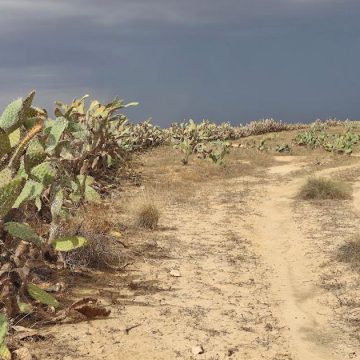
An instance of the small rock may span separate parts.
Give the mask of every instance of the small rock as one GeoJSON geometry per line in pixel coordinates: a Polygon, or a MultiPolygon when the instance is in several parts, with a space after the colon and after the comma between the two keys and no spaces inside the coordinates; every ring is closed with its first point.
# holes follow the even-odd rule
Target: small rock
{"type": "Polygon", "coordinates": [[[181,277],[181,274],[179,270],[173,269],[170,271],[170,275],[174,277],[181,277]]]}
{"type": "Polygon", "coordinates": [[[14,351],[15,359],[18,360],[32,360],[33,358],[30,352],[25,346],[14,351]]]}
{"type": "Polygon", "coordinates": [[[48,292],[59,292],[59,291],[64,289],[65,288],[65,284],[61,282],[59,282],[54,285],[50,286],[44,289],[48,292]]]}
{"type": "Polygon", "coordinates": [[[192,347],[192,351],[193,355],[197,355],[205,353],[204,352],[204,350],[202,346],[200,345],[192,347]]]}
{"type": "Polygon", "coordinates": [[[114,230],[111,230],[109,233],[110,235],[116,238],[120,238],[123,237],[122,233],[118,231],[114,230]]]}
{"type": "Polygon", "coordinates": [[[232,349],[228,349],[227,354],[227,356],[232,357],[230,356],[234,355],[234,353],[238,350],[234,348],[230,348],[232,349]]]}

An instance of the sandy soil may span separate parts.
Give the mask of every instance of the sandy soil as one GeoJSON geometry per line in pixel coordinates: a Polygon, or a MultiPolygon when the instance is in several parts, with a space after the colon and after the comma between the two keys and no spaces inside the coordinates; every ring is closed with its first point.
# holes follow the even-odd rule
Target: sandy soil
{"type": "MultiPolygon", "coordinates": [[[[221,180],[216,179],[195,185],[198,189],[190,204],[170,204],[164,209],[159,229],[143,240],[133,239],[132,247],[139,255],[136,261],[120,274],[99,274],[98,281],[84,292],[89,295],[100,295],[113,311],[108,319],[52,327],[46,331],[54,336],[51,340],[29,345],[38,359],[194,359],[341,360],[360,357],[360,347],[356,332],[360,323],[360,306],[355,299],[359,298],[359,276],[348,265],[334,260],[337,247],[359,228],[359,188],[355,187],[354,200],[337,202],[335,207],[330,203],[302,203],[295,198],[297,191],[308,175],[304,169],[311,163],[306,157],[285,156],[260,176],[243,176],[221,180]],[[352,301],[347,301],[350,292],[352,301]]],[[[329,177],[333,173],[352,172],[347,175],[353,181],[357,180],[359,164],[316,171],[329,177]]],[[[77,292],[84,294],[83,288],[77,292]]]]}

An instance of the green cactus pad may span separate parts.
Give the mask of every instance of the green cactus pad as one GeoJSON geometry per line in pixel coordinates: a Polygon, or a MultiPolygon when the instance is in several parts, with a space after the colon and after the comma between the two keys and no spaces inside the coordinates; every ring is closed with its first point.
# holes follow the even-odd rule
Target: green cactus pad
{"type": "Polygon", "coordinates": [[[9,327],[8,322],[4,314],[0,314],[0,359],[3,360],[11,360],[11,354],[5,342],[6,337],[8,333],[8,329],[9,327]]]}
{"type": "Polygon", "coordinates": [[[59,117],[55,119],[57,120],[51,122],[51,125],[48,140],[46,145],[47,151],[52,151],[58,144],[65,129],[66,129],[68,125],[68,120],[63,117],[59,117]]]}
{"type": "Polygon", "coordinates": [[[30,117],[26,119],[23,124],[25,128],[25,129],[30,130],[35,126],[39,119],[38,117],[30,117]]]}
{"type": "Polygon", "coordinates": [[[4,224],[4,230],[9,233],[12,237],[18,238],[24,241],[32,243],[39,247],[41,247],[42,243],[42,240],[34,230],[32,227],[27,224],[25,224],[14,222],[8,222],[4,224]]]}
{"type": "Polygon", "coordinates": [[[38,165],[44,161],[46,157],[46,153],[44,148],[39,139],[35,138],[30,143],[26,152],[25,159],[25,167],[26,169],[30,169],[38,165]]]}
{"type": "Polygon", "coordinates": [[[26,303],[19,301],[17,301],[18,309],[19,307],[19,312],[25,314],[29,314],[33,312],[33,307],[30,303],[26,303]]]}
{"type": "Polygon", "coordinates": [[[17,129],[8,135],[9,137],[11,148],[12,148],[18,145],[21,139],[21,133],[20,129],[17,129]]]}
{"type": "Polygon", "coordinates": [[[0,172],[0,187],[4,186],[6,184],[12,180],[12,173],[10,169],[8,168],[6,168],[1,171],[0,172]]]}
{"type": "Polygon", "coordinates": [[[85,188],[84,197],[85,195],[85,200],[89,202],[98,203],[101,201],[101,198],[99,194],[95,189],[90,186],[86,185],[85,188]]]}
{"type": "Polygon", "coordinates": [[[24,126],[27,130],[31,130],[39,120],[40,117],[44,117],[45,118],[47,117],[47,113],[45,109],[43,109],[36,107],[31,106],[28,112],[26,119],[25,119],[23,124],[24,126]]]}
{"type": "Polygon", "coordinates": [[[87,239],[83,237],[79,236],[64,236],[66,237],[59,238],[52,241],[52,244],[55,249],[56,250],[60,251],[65,252],[71,251],[84,246],[87,244],[87,239]]]}
{"type": "Polygon", "coordinates": [[[36,93],[35,90],[32,90],[26,97],[23,101],[23,110],[25,113],[26,117],[30,115],[32,115],[31,114],[33,110],[31,106],[36,93]]]}
{"type": "Polygon", "coordinates": [[[22,98],[18,98],[20,99],[15,100],[8,105],[5,109],[3,113],[0,118],[0,128],[4,130],[5,132],[9,134],[10,133],[17,128],[21,126],[21,119],[20,117],[23,104],[22,98]]]}
{"type": "Polygon", "coordinates": [[[55,308],[59,307],[60,303],[51,295],[37,286],[31,283],[30,282],[27,286],[27,290],[29,294],[33,299],[38,301],[43,304],[47,305],[52,306],[55,308]]]}
{"type": "Polygon", "coordinates": [[[20,194],[22,190],[26,180],[22,178],[17,178],[10,181],[4,185],[0,187],[0,216],[5,216],[12,207],[20,194]]]}
{"type": "Polygon", "coordinates": [[[6,107],[3,113],[0,118],[0,127],[8,134],[12,132],[23,124],[31,107],[31,104],[35,94],[34,90],[23,100],[20,98],[15,100],[6,107]]]}
{"type": "Polygon", "coordinates": [[[4,314],[0,314],[0,344],[2,344],[5,340],[6,336],[8,332],[8,323],[4,314]]]}
{"type": "Polygon", "coordinates": [[[0,344],[0,359],[3,360],[11,360],[11,356],[12,357],[9,349],[5,343],[5,342],[1,343],[0,344]]]}
{"type": "Polygon", "coordinates": [[[44,189],[44,185],[40,183],[32,180],[28,180],[25,184],[20,194],[16,200],[13,206],[13,208],[18,208],[25,203],[25,202],[34,200],[39,197],[40,197],[44,189]]]}
{"type": "Polygon", "coordinates": [[[52,183],[56,175],[56,171],[52,165],[48,162],[44,162],[36,166],[31,170],[31,174],[35,180],[41,183],[46,186],[52,183]]]}
{"type": "Polygon", "coordinates": [[[5,155],[10,152],[11,148],[11,146],[9,137],[4,131],[0,129],[0,159],[5,155]]]}

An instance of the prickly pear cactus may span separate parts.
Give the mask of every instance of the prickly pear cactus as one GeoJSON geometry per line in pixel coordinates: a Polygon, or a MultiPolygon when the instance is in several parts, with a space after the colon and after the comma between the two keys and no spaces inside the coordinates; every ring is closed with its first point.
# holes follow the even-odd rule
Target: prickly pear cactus
{"type": "Polygon", "coordinates": [[[32,101],[35,95],[35,91],[32,91],[24,100],[20,98],[14,101],[7,106],[4,111],[0,118],[0,128],[9,134],[18,128],[23,124],[26,119],[31,107],[32,101]]]}
{"type": "Polygon", "coordinates": [[[65,252],[71,251],[84,246],[87,244],[87,240],[83,237],[79,236],[67,236],[65,237],[59,238],[52,241],[52,244],[56,250],[60,251],[65,252]]]}
{"type": "Polygon", "coordinates": [[[20,194],[16,200],[13,206],[13,208],[18,208],[25,203],[29,201],[39,199],[44,190],[44,185],[38,182],[31,180],[27,180],[20,194]]]}
{"type": "Polygon", "coordinates": [[[30,282],[27,286],[27,290],[29,294],[33,299],[38,301],[46,305],[52,306],[55,308],[59,307],[60,303],[51,295],[37,286],[31,283],[30,282]]]}
{"type": "Polygon", "coordinates": [[[37,234],[32,227],[27,224],[25,224],[14,222],[8,222],[4,224],[4,230],[14,237],[34,244],[40,247],[41,247],[42,241],[42,240],[37,234]]]}
{"type": "Polygon", "coordinates": [[[6,215],[10,210],[13,206],[16,200],[20,194],[25,184],[26,180],[22,178],[15,178],[4,185],[0,187],[0,217],[2,217],[6,215]]]}
{"type": "Polygon", "coordinates": [[[30,142],[26,152],[24,160],[25,166],[26,169],[29,170],[43,162],[46,158],[46,154],[44,146],[41,143],[39,139],[35,138],[30,142]]]}
{"type": "Polygon", "coordinates": [[[0,359],[3,360],[11,360],[11,354],[5,342],[8,331],[8,326],[9,328],[8,322],[4,315],[0,313],[0,359]]]}
{"type": "Polygon", "coordinates": [[[31,174],[34,179],[35,180],[41,183],[46,186],[50,185],[53,181],[57,173],[56,172],[55,168],[48,162],[44,162],[40,164],[31,169],[31,174]]]}
{"type": "Polygon", "coordinates": [[[8,135],[6,134],[4,130],[0,129],[0,159],[5,155],[10,152],[11,148],[10,140],[8,135]]]}

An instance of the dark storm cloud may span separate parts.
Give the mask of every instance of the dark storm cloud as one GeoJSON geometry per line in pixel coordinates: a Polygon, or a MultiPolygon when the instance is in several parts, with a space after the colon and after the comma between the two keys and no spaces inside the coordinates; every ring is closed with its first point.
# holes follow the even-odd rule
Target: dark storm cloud
{"type": "Polygon", "coordinates": [[[225,0],[221,1],[215,0],[116,0],[69,0],[61,1],[27,0],[10,0],[1,2],[4,23],[21,20],[26,20],[18,24],[18,28],[24,27],[33,21],[56,20],[66,18],[85,19],[95,24],[110,25],[125,23],[151,21],[183,24],[214,23],[234,21],[247,21],[258,18],[292,16],[300,15],[311,16],[317,14],[345,12],[358,2],[354,0],[225,0]]]}
{"type": "Polygon", "coordinates": [[[358,64],[360,59],[358,18],[360,14],[360,2],[356,0],[181,0],[70,0],[62,1],[18,0],[0,1],[0,105],[4,106],[12,97],[21,95],[33,87],[39,90],[38,102],[48,108],[55,99],[69,100],[73,97],[88,93],[105,100],[117,95],[130,100],[140,100],[141,106],[131,112],[130,117],[139,120],[151,115],[155,122],[164,124],[193,116],[198,119],[208,117],[214,120],[230,120],[236,123],[265,116],[272,116],[288,120],[310,120],[319,116],[356,117],[359,111],[357,96],[360,86],[358,64]]]}

